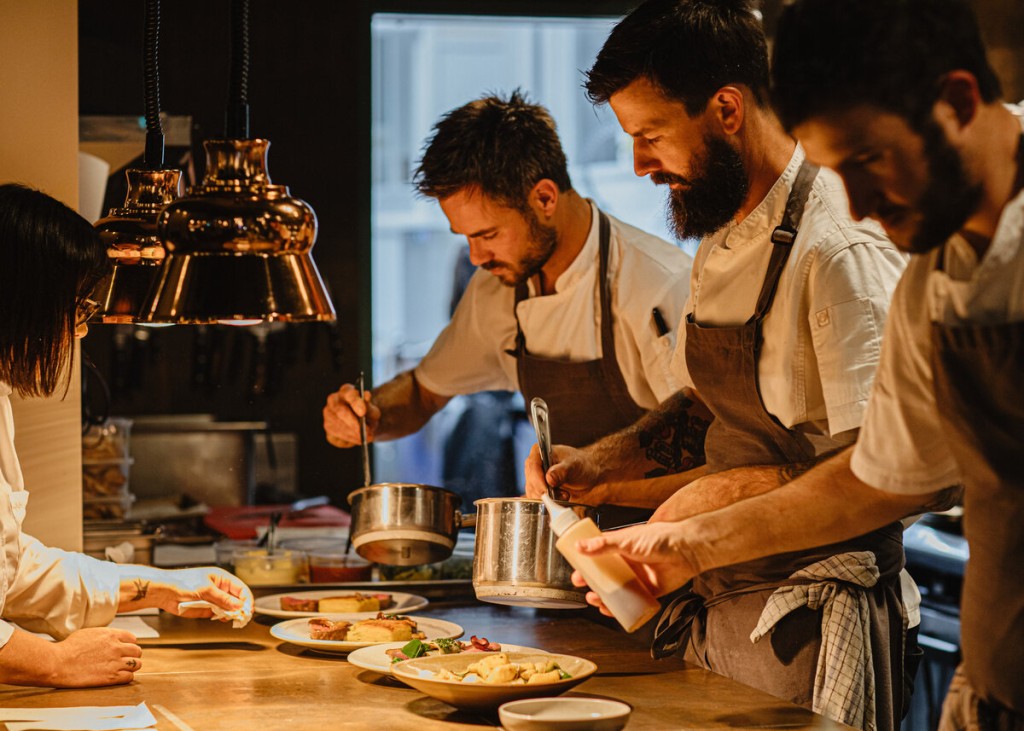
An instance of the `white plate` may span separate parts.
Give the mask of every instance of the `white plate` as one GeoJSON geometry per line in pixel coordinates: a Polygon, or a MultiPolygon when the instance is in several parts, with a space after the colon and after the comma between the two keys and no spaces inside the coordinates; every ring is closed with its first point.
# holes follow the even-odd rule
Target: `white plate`
{"type": "MultiPolygon", "coordinates": [[[[353,650],[374,645],[394,643],[376,643],[310,639],[308,618],[300,618],[279,623],[270,628],[271,635],[279,639],[301,646],[328,653],[347,653],[353,650]]],[[[443,638],[459,638],[465,633],[461,626],[444,620],[415,616],[418,630],[426,635],[425,639],[432,640],[443,638]]],[[[333,620],[344,620],[352,622],[377,617],[377,612],[366,613],[317,615],[333,620]]]]}
{"type": "Polygon", "coordinates": [[[255,599],[254,612],[269,616],[283,618],[293,618],[323,616],[318,612],[287,611],[281,609],[280,601],[282,597],[292,597],[300,599],[316,599],[347,594],[360,593],[367,595],[381,593],[387,593],[391,595],[394,604],[386,609],[382,610],[388,613],[399,613],[406,614],[421,609],[429,604],[428,600],[422,596],[398,592],[379,591],[374,589],[337,589],[288,592],[263,596],[255,599]]]}
{"type": "MultiPolygon", "coordinates": [[[[355,666],[387,675],[391,674],[393,664],[390,657],[386,654],[386,650],[403,647],[408,642],[390,642],[367,646],[353,651],[348,655],[348,661],[355,666]]],[[[546,651],[540,649],[501,643],[501,651],[514,652],[520,652],[541,653],[546,651]]],[[[475,653],[455,653],[459,654],[477,654],[475,653]]]]}

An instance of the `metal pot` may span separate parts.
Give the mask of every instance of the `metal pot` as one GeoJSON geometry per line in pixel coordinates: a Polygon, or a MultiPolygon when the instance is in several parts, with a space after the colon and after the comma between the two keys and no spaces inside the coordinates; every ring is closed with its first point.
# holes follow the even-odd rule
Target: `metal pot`
{"type": "Polygon", "coordinates": [[[404,483],[380,483],[355,490],[348,496],[352,518],[350,533],[352,545],[360,556],[377,563],[396,566],[410,566],[437,562],[448,558],[453,551],[459,527],[472,525],[474,516],[463,516],[458,510],[462,499],[453,492],[434,486],[404,483]]]}
{"type": "MultiPolygon", "coordinates": [[[[585,590],[573,586],[570,580],[572,568],[554,546],[557,538],[550,527],[549,515],[541,500],[525,498],[489,498],[476,501],[476,535],[473,571],[473,584],[477,598],[491,603],[544,608],[585,608],[585,590]]],[[[594,517],[593,508],[585,505],[569,504],[580,517],[594,517]]]]}

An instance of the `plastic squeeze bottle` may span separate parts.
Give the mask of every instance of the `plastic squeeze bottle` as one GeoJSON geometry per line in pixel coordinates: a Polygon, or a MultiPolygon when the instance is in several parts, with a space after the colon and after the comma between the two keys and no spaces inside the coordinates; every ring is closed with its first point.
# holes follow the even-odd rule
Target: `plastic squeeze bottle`
{"type": "Polygon", "coordinates": [[[619,554],[585,555],[576,550],[577,541],[599,536],[601,532],[591,518],[581,518],[571,509],[560,505],[547,495],[543,495],[542,500],[550,515],[550,522],[552,529],[558,537],[555,546],[571,565],[582,574],[590,588],[597,593],[607,608],[628,633],[638,629],[659,612],[661,608],[659,603],[625,560],[619,554]]]}

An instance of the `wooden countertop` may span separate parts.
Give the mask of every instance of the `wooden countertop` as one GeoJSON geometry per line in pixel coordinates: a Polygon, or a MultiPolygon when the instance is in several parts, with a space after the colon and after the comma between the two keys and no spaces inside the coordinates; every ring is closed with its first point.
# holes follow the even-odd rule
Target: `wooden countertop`
{"type": "MultiPolygon", "coordinates": [[[[143,619],[159,630],[161,638],[141,640],[144,665],[132,685],[82,690],[59,690],[0,686],[0,707],[53,707],[135,705],[145,701],[157,718],[159,731],[289,731],[363,729],[430,731],[499,728],[498,716],[460,711],[380,674],[350,666],[343,655],[325,655],[277,640],[268,633],[276,619],[257,616],[245,629],[236,630],[216,621],[186,620],[163,613],[143,619]],[[170,710],[178,722],[161,711],[170,710]]],[[[658,661],[652,660],[643,641],[594,621],[589,612],[515,608],[472,602],[433,603],[420,614],[459,623],[471,635],[586,657],[598,664],[598,672],[567,695],[597,695],[623,700],[634,707],[627,731],[654,729],[848,729],[820,716],[674,658],[658,661]]]]}

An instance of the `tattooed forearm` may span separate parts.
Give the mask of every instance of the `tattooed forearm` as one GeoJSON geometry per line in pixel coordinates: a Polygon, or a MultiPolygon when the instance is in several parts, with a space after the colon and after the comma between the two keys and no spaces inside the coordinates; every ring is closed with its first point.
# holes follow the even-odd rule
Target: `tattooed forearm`
{"type": "Polygon", "coordinates": [[[142,579],[134,579],[133,582],[136,590],[136,594],[132,599],[132,601],[138,601],[144,599],[147,595],[150,582],[142,579]]]}
{"type": "Polygon", "coordinates": [[[691,398],[688,393],[681,391],[672,397],[660,408],[638,423],[636,432],[639,445],[647,460],[659,466],[645,473],[647,478],[688,471],[705,463],[704,440],[713,416],[699,400],[691,398]]]}
{"type": "Polygon", "coordinates": [[[819,464],[829,459],[847,448],[844,446],[824,452],[807,461],[782,465],[778,468],[778,477],[780,485],[790,482],[809,471],[819,464]]]}

